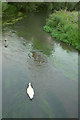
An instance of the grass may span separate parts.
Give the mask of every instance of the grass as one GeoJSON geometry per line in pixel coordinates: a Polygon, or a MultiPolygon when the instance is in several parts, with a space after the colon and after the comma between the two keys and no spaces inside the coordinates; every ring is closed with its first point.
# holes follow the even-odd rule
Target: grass
{"type": "Polygon", "coordinates": [[[2,23],[3,27],[10,25],[12,25],[21,20],[22,19],[24,18],[22,17],[26,17],[22,12],[18,11],[17,10],[15,6],[11,5],[7,5],[7,3],[3,3],[2,6],[2,20],[3,18],[2,23]],[[5,8],[6,8],[6,9],[5,10],[5,8]]]}
{"type": "Polygon", "coordinates": [[[76,49],[80,50],[79,42],[78,37],[78,12],[76,11],[71,12],[64,10],[64,11],[62,10],[60,11],[56,11],[52,14],[50,15],[46,22],[46,24],[43,29],[47,32],[50,33],[53,38],[57,38],[56,39],[61,41],[69,45],[71,45],[75,47],[76,49]]]}

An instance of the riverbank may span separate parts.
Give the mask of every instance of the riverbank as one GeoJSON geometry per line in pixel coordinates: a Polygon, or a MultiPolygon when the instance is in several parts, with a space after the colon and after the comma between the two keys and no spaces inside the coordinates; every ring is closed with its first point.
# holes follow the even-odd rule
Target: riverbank
{"type": "Polygon", "coordinates": [[[78,12],[76,11],[71,12],[64,10],[64,11],[62,10],[60,11],[56,11],[50,15],[46,22],[46,25],[44,26],[44,30],[49,33],[51,34],[52,38],[56,38],[56,39],[61,41],[69,45],[71,45],[77,49],[80,50],[80,48],[78,38],[78,12]]]}
{"type": "Polygon", "coordinates": [[[4,19],[3,23],[3,27],[5,27],[9,25],[12,25],[19,21],[23,19],[24,16],[22,16],[20,17],[8,19],[6,22],[4,19]]]}
{"type": "Polygon", "coordinates": [[[9,25],[12,25],[19,21],[25,17],[26,17],[23,12],[19,11],[18,11],[16,7],[12,5],[10,5],[5,2],[6,3],[1,4],[3,5],[2,10],[3,13],[2,20],[3,18],[2,22],[2,26],[5,27],[9,25]]]}

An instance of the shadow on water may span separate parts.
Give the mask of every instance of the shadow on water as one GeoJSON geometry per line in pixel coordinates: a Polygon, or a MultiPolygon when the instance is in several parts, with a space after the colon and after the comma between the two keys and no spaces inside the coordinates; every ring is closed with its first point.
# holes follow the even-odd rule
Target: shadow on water
{"type": "Polygon", "coordinates": [[[2,71],[3,81],[2,86],[3,91],[2,95],[3,103],[3,117],[12,118],[55,118],[53,117],[60,118],[66,118],[73,117],[73,118],[78,116],[78,52],[71,47],[66,46],[65,44],[52,39],[50,35],[43,31],[43,25],[45,25],[45,19],[48,15],[45,11],[42,13],[36,13],[29,15],[24,19],[9,28],[5,29],[3,33],[3,42],[6,36],[8,37],[8,42],[9,44],[7,48],[5,48],[3,43],[3,66],[2,71]],[[26,94],[26,88],[29,82],[31,82],[35,90],[35,94],[34,98],[31,102],[26,94]]]}

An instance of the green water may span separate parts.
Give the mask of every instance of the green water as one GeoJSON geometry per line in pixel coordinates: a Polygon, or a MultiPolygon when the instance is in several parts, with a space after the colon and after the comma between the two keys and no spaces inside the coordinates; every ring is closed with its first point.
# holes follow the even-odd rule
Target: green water
{"type": "Polygon", "coordinates": [[[47,17],[47,13],[42,12],[44,13],[40,13],[30,14],[24,19],[17,23],[11,27],[4,29],[3,34],[3,41],[7,35],[8,41],[8,46],[6,49],[3,42],[3,47],[2,49],[3,51],[2,57],[3,61],[2,66],[2,100],[3,104],[2,105],[2,109],[3,117],[10,118],[59,118],[63,118],[78,117],[78,52],[74,49],[58,41],[52,39],[50,35],[43,31],[43,25],[45,25],[45,18],[47,17]],[[32,82],[33,88],[34,86],[35,94],[34,98],[31,102],[26,93],[26,89],[28,85],[29,82],[32,82]],[[16,31],[15,33],[13,32],[16,31]]]}

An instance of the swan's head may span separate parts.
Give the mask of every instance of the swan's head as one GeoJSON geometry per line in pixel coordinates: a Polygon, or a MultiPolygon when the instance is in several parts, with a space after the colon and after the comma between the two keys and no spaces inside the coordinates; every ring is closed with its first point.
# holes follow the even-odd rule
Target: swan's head
{"type": "Polygon", "coordinates": [[[29,83],[29,86],[31,86],[31,83],[29,83]]]}

